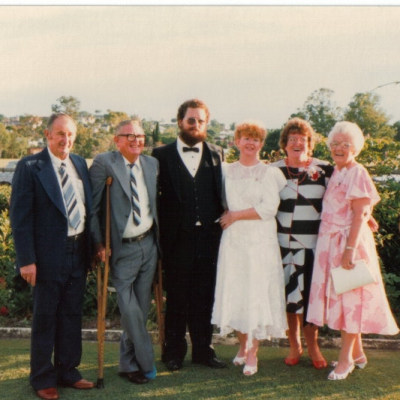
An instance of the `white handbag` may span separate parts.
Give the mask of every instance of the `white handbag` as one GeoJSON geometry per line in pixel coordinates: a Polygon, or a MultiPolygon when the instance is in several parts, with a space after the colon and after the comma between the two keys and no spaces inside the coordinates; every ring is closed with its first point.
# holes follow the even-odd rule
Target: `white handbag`
{"type": "Polygon", "coordinates": [[[372,275],[370,270],[364,259],[355,262],[354,268],[350,269],[345,269],[341,267],[335,268],[331,270],[331,275],[336,295],[338,295],[349,291],[372,283],[376,283],[376,281],[372,275]]]}

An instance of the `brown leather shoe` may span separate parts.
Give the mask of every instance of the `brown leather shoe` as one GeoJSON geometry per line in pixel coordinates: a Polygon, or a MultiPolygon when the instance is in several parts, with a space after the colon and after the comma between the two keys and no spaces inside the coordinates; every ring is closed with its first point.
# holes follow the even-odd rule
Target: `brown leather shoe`
{"type": "Polygon", "coordinates": [[[149,382],[149,379],[140,371],[135,371],[133,372],[124,372],[120,373],[120,376],[123,376],[128,378],[128,380],[134,383],[139,384],[144,384],[149,382]]]}
{"type": "Polygon", "coordinates": [[[57,389],[55,388],[46,388],[37,391],[36,394],[39,398],[46,400],[54,400],[59,399],[59,395],[57,389]]]}
{"type": "Polygon", "coordinates": [[[92,382],[88,381],[84,379],[81,379],[70,386],[76,389],[78,389],[85,390],[94,388],[95,384],[92,382]]]}

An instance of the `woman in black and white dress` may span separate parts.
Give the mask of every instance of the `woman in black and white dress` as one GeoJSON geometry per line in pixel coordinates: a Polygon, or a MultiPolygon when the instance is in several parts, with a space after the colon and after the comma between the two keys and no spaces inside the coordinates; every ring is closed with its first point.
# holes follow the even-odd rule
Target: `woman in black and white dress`
{"type": "Polygon", "coordinates": [[[327,162],[311,157],[315,141],[315,132],[308,122],[299,118],[293,118],[287,122],[281,133],[280,140],[280,147],[286,154],[286,158],[272,164],[280,168],[288,181],[280,193],[281,200],[277,215],[278,225],[278,235],[285,277],[286,309],[289,329],[288,334],[290,346],[290,350],[285,362],[288,366],[297,365],[303,352],[300,336],[301,326],[303,329],[309,355],[315,368],[319,369],[327,367],[327,363],[322,355],[318,346],[318,327],[305,321],[307,311],[315,251],[322,207],[322,199],[334,168],[327,162]]]}

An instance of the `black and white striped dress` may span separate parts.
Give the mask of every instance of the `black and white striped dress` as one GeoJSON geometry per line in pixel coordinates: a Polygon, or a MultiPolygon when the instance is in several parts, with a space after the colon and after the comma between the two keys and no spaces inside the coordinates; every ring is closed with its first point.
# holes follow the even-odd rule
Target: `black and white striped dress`
{"type": "Polygon", "coordinates": [[[334,168],[327,162],[313,158],[308,168],[290,168],[291,175],[283,159],[271,164],[281,169],[287,179],[287,183],[280,193],[281,200],[277,215],[278,229],[278,236],[284,270],[286,295],[286,311],[290,313],[303,314],[305,324],[311,282],[315,251],[322,208],[322,199],[334,168]]]}

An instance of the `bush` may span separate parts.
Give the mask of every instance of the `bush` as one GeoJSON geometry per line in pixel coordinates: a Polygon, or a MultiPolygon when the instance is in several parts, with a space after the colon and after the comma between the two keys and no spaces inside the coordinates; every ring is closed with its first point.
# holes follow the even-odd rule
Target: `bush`
{"type": "Polygon", "coordinates": [[[11,232],[11,227],[9,217],[9,200],[11,192],[11,187],[2,185],[0,188],[0,313],[2,316],[30,318],[31,312],[31,292],[29,287],[23,279],[16,275],[15,256],[15,252],[11,232]]]}

